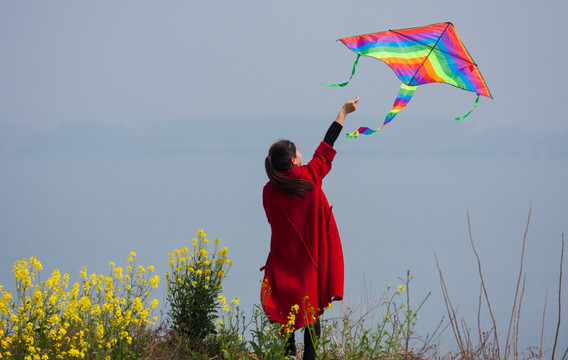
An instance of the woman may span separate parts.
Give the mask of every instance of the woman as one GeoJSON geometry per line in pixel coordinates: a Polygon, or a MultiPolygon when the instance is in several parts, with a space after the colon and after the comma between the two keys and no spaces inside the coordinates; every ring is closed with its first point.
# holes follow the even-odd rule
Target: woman
{"type": "MultiPolygon", "coordinates": [[[[271,321],[283,324],[291,333],[288,342],[288,355],[295,356],[294,330],[313,324],[317,337],[320,331],[318,317],[333,301],[342,299],[344,274],[342,246],[332,210],[322,189],[322,180],[330,171],[336,152],[333,146],[342,129],[346,115],[356,110],[360,98],[356,97],[343,105],[336,119],[329,128],[313,157],[306,165],[302,165],[302,156],[291,141],[281,140],[273,144],[265,161],[265,167],[269,180],[263,190],[263,205],[272,231],[270,249],[266,264],[261,270],[265,271],[261,294],[261,300],[264,310],[271,321]]],[[[304,336],[305,341],[304,359],[315,359],[315,353],[312,339],[309,331],[305,331],[304,336]]]]}

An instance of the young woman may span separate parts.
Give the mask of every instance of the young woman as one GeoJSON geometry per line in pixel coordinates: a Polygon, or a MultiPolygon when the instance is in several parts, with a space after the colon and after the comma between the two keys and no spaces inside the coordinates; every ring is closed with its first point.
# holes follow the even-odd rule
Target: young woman
{"type": "MultiPolygon", "coordinates": [[[[340,238],[332,210],[322,189],[322,180],[330,171],[336,151],[333,146],[342,129],[346,115],[357,109],[359,97],[345,103],[309,162],[303,166],[302,157],[292,141],[280,140],[272,145],[265,160],[265,167],[269,180],[263,190],[263,204],[271,230],[270,252],[265,265],[261,270],[265,271],[261,294],[261,300],[264,310],[271,321],[283,324],[292,332],[288,342],[288,355],[295,356],[294,330],[313,324],[317,337],[320,330],[318,317],[333,301],[343,299],[344,268],[342,248],[340,238]]],[[[315,352],[310,332],[306,330],[304,334],[304,360],[315,359],[315,352]]]]}

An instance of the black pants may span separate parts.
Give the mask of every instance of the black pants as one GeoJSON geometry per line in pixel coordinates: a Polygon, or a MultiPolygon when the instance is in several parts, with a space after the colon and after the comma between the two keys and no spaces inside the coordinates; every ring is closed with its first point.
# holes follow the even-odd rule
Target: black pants
{"type": "MultiPolygon", "coordinates": [[[[316,356],[314,343],[316,339],[312,339],[311,333],[307,325],[304,329],[304,349],[303,360],[315,360],[316,356]]],[[[286,354],[292,356],[296,356],[295,337],[295,333],[292,333],[288,339],[286,349],[286,354]]],[[[319,318],[313,325],[316,338],[319,338],[321,334],[321,328],[319,318]]]]}

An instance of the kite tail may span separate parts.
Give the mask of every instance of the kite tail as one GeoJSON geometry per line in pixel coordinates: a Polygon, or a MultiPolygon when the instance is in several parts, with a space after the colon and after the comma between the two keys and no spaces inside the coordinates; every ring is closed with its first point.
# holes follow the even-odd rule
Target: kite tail
{"type": "Polygon", "coordinates": [[[369,135],[381,130],[385,126],[398,114],[398,112],[405,108],[405,107],[411,99],[417,87],[418,86],[412,86],[402,83],[398,94],[391,110],[387,115],[384,122],[382,126],[375,130],[373,130],[367,127],[361,127],[357,130],[351,133],[346,134],[346,137],[352,139],[357,138],[359,134],[369,135]]]}
{"type": "Polygon", "coordinates": [[[352,72],[347,82],[342,83],[338,84],[322,84],[328,87],[343,87],[347,85],[350,82],[354,75],[358,64],[359,59],[361,56],[361,54],[357,54],[357,56],[352,69],[352,72]]]}
{"type": "Polygon", "coordinates": [[[458,121],[462,120],[468,116],[475,110],[478,105],[480,96],[480,94],[477,94],[477,97],[474,103],[474,107],[470,111],[463,115],[455,118],[456,121],[458,121]]]}
{"type": "Polygon", "coordinates": [[[411,99],[417,87],[418,86],[412,86],[402,83],[398,94],[391,110],[387,115],[384,122],[383,127],[389,123],[398,113],[400,111],[405,108],[408,103],[411,99]]]}

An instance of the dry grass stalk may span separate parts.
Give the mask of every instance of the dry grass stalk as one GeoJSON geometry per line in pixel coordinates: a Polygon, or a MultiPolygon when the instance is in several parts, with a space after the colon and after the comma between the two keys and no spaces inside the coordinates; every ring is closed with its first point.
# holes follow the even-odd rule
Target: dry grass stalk
{"type": "Polygon", "coordinates": [[[540,342],[540,347],[539,352],[537,356],[539,360],[541,360],[543,355],[543,343],[545,324],[545,318],[547,305],[548,297],[548,291],[546,291],[545,299],[545,303],[543,312],[542,321],[541,335],[540,342]]]}
{"type": "Polygon", "coordinates": [[[437,254],[435,254],[436,262],[439,273],[440,281],[445,304],[448,314],[449,318],[449,322],[452,328],[453,333],[458,345],[460,352],[464,358],[467,353],[464,344],[459,328],[460,328],[458,323],[456,319],[456,312],[453,307],[450,297],[448,293],[443,274],[438,261],[437,254]]]}
{"type": "Polygon", "coordinates": [[[473,250],[477,260],[478,266],[478,270],[483,291],[490,314],[493,325],[494,335],[494,339],[498,358],[501,358],[500,353],[501,355],[500,349],[499,340],[496,321],[493,312],[485,284],[483,276],[480,258],[474,244],[472,233],[471,222],[470,223],[469,209],[467,212],[467,217],[468,225],[470,240],[473,250]]]}
{"type": "MultiPolygon", "coordinates": [[[[519,319],[515,317],[515,312],[517,305],[517,299],[519,291],[519,288],[523,272],[524,258],[526,240],[529,228],[530,221],[532,210],[532,202],[529,208],[529,212],[525,232],[523,238],[522,250],[521,254],[520,267],[519,272],[513,304],[510,320],[506,343],[505,352],[505,358],[509,358],[511,350],[509,344],[511,332],[515,333],[514,328],[518,328],[519,319]]],[[[515,346],[514,350],[515,354],[518,354],[518,350],[515,346]]],[[[520,300],[518,306],[521,307],[520,300]]],[[[515,358],[518,358],[518,355],[515,355],[515,358]]]]}
{"type": "MultiPolygon", "coordinates": [[[[564,247],[564,234],[562,234],[562,245],[561,249],[560,268],[558,296],[558,318],[556,331],[554,344],[551,359],[553,360],[555,359],[555,355],[560,327],[561,321],[561,301],[562,279],[562,275],[564,247]]],[[[563,360],[568,352],[568,348],[562,358],[563,360]]]]}

